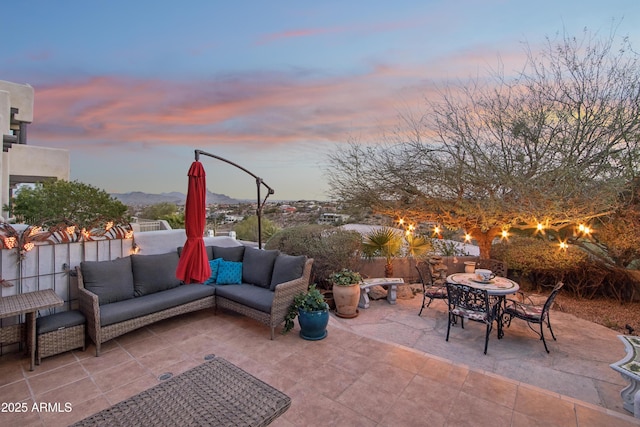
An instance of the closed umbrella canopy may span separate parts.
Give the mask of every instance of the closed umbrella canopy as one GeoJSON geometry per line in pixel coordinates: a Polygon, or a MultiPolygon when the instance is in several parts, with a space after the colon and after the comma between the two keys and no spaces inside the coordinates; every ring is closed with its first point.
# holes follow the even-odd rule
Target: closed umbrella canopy
{"type": "Polygon", "coordinates": [[[203,236],[206,218],[206,177],[204,169],[202,165],[199,161],[194,161],[191,166],[188,173],[188,189],[185,207],[185,227],[187,239],[182,251],[176,273],[177,278],[185,283],[202,283],[210,277],[211,273],[208,258],[204,244],[203,236]]]}

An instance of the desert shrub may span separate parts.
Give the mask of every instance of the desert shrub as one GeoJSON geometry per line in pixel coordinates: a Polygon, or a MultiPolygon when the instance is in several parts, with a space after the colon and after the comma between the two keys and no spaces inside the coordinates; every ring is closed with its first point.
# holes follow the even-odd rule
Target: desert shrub
{"type": "MultiPolygon", "coordinates": [[[[255,242],[259,241],[258,230],[258,217],[254,215],[245,218],[234,226],[234,230],[239,240],[255,242]]],[[[261,219],[261,230],[263,239],[267,240],[277,232],[278,228],[272,221],[263,217],[261,219]]]]}
{"type": "Polygon", "coordinates": [[[354,269],[360,256],[361,235],[357,232],[329,226],[317,225],[304,225],[284,229],[273,235],[267,242],[265,246],[266,249],[277,249],[284,253],[291,255],[305,255],[314,259],[312,274],[312,282],[316,282],[320,286],[327,289],[331,287],[328,281],[329,275],[344,268],[354,269]]]}
{"type": "Polygon", "coordinates": [[[513,237],[512,239],[496,244],[492,247],[492,257],[507,262],[510,276],[519,281],[524,288],[531,287],[539,291],[542,287],[551,287],[559,281],[563,281],[565,285],[564,292],[568,292],[579,298],[592,298],[598,296],[612,297],[622,302],[633,299],[635,286],[634,281],[627,270],[605,264],[591,257],[583,250],[577,246],[570,245],[565,252],[558,249],[558,244],[544,239],[528,237],[513,237]]]}

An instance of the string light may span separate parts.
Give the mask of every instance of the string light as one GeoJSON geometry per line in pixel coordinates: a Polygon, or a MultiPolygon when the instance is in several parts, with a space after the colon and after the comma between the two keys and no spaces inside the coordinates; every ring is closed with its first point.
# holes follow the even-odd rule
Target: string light
{"type": "Polygon", "coordinates": [[[563,251],[566,251],[568,247],[568,245],[565,241],[561,241],[559,244],[559,249],[563,251]]]}
{"type": "Polygon", "coordinates": [[[465,233],[464,239],[466,243],[471,242],[472,238],[472,237],[469,233],[465,233]]]}
{"type": "Polygon", "coordinates": [[[509,235],[508,231],[505,228],[503,231],[502,229],[501,236],[502,238],[507,239],[509,235]]]}
{"type": "Polygon", "coordinates": [[[544,225],[542,223],[538,223],[537,226],[537,231],[542,232],[544,228],[544,225]]]}

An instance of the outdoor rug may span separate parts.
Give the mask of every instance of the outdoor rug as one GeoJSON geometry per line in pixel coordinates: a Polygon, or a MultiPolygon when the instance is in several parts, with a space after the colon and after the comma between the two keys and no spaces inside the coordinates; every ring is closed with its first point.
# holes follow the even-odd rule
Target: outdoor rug
{"type": "Polygon", "coordinates": [[[291,406],[291,400],[288,396],[220,357],[215,357],[209,361],[161,383],[143,392],[78,422],[74,426],[241,426],[264,426],[269,424],[291,406]]]}

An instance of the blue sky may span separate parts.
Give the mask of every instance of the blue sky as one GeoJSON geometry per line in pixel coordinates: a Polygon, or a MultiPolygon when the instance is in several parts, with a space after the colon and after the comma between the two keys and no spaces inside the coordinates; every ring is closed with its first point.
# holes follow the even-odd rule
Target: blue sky
{"type": "MultiPolygon", "coordinates": [[[[524,41],[534,48],[559,32],[579,36],[585,27],[608,37],[614,20],[618,37],[629,36],[634,47],[640,51],[640,4],[637,0],[523,1],[494,0],[438,1],[335,1],[313,2],[273,1],[129,1],[89,2],[75,1],[12,1],[2,7],[0,80],[31,84],[35,89],[34,122],[28,128],[28,144],[70,149],[72,178],[114,192],[142,191],[152,193],[187,190],[186,174],[197,148],[234,161],[264,179],[276,192],[272,199],[328,199],[323,169],[327,154],[351,138],[374,143],[397,123],[399,111],[418,111],[437,85],[486,73],[503,62],[507,74],[524,65],[524,41]]],[[[203,158],[209,190],[239,198],[255,197],[255,180],[232,167],[210,158],[203,158]]]]}

